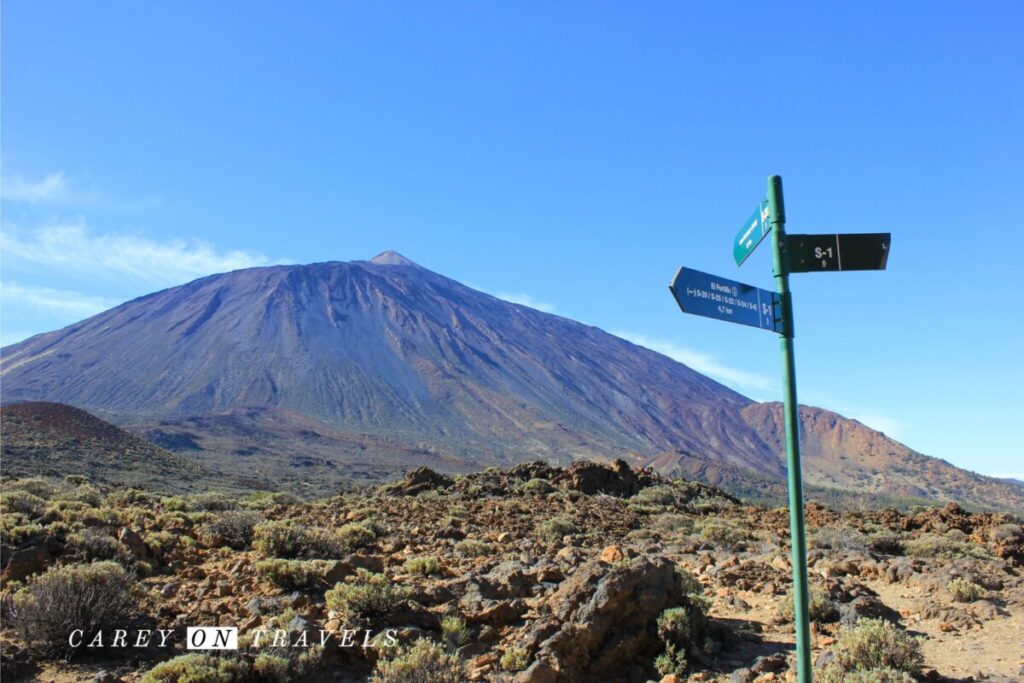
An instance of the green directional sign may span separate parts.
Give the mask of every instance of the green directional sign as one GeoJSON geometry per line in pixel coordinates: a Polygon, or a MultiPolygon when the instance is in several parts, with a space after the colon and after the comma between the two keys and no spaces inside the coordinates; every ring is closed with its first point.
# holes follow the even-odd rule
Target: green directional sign
{"type": "Polygon", "coordinates": [[[734,239],[733,253],[737,266],[741,265],[770,231],[770,228],[767,199],[763,199],[743,226],[734,239]]]}
{"type": "Polygon", "coordinates": [[[783,374],[783,408],[789,502],[797,676],[799,683],[812,683],[812,669],[807,558],[794,345],[793,298],[789,285],[789,273],[858,270],[882,270],[886,267],[890,244],[890,233],[802,235],[787,235],[781,177],[768,177],[767,194],[734,239],[733,254],[736,264],[741,265],[765,237],[770,237],[776,292],[771,292],[691,269],[681,267],[669,288],[683,312],[778,332],[783,374]]]}
{"type": "Polygon", "coordinates": [[[789,256],[789,272],[849,271],[854,270],[884,270],[886,266],[891,238],[890,233],[865,233],[857,234],[787,235],[786,246],[789,256]]]}

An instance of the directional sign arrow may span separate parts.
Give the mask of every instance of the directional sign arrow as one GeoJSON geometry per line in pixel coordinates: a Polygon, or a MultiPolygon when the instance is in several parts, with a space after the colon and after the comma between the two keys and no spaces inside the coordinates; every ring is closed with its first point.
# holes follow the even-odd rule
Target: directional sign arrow
{"type": "Polygon", "coordinates": [[[770,227],[767,200],[764,198],[734,238],[733,251],[735,260],[738,267],[742,264],[770,231],[770,227]]]}
{"type": "Polygon", "coordinates": [[[782,331],[781,321],[777,319],[780,308],[778,294],[749,285],[688,268],[680,268],[669,288],[683,312],[778,332],[782,331]]]}
{"type": "Polygon", "coordinates": [[[789,272],[845,271],[854,270],[884,270],[886,266],[891,238],[890,233],[865,233],[863,234],[833,234],[811,235],[790,234],[786,236],[786,248],[789,253],[789,272]]]}

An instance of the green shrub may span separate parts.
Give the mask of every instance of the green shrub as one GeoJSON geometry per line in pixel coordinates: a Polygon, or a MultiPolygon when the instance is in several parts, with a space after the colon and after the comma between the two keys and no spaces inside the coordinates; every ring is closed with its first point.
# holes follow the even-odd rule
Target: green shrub
{"type": "Polygon", "coordinates": [[[575,533],[576,528],[572,518],[564,515],[560,515],[546,520],[539,525],[538,532],[541,538],[554,543],[560,542],[564,536],[575,533]]]}
{"type": "Polygon", "coordinates": [[[89,643],[97,632],[118,628],[129,628],[135,621],[141,598],[141,591],[136,581],[121,565],[111,562],[99,562],[91,564],[76,564],[53,567],[35,578],[11,598],[9,620],[17,629],[32,651],[42,656],[70,655],[69,634],[77,628],[83,631],[83,643],[89,643]]]}
{"type": "Polygon", "coordinates": [[[919,641],[886,620],[865,618],[858,621],[854,626],[841,628],[834,649],[836,665],[846,672],[889,668],[913,674],[921,668],[923,661],[919,641]]]}
{"type": "Polygon", "coordinates": [[[675,502],[676,496],[675,489],[669,485],[656,485],[644,488],[630,498],[630,502],[642,504],[659,505],[664,506],[671,505],[675,502]]]}
{"type": "Polygon", "coordinates": [[[256,510],[264,510],[279,506],[287,506],[299,504],[303,501],[292,494],[284,492],[257,492],[247,495],[242,501],[242,506],[256,510]]]}
{"type": "Polygon", "coordinates": [[[693,527],[693,518],[686,515],[675,513],[666,513],[658,516],[653,519],[650,524],[650,529],[664,533],[674,533],[685,534],[690,532],[693,527]]]}
{"type": "Polygon", "coordinates": [[[32,519],[37,519],[43,516],[47,506],[46,500],[27,491],[13,490],[0,494],[0,510],[4,513],[20,513],[32,519]]]}
{"type": "Polygon", "coordinates": [[[533,478],[525,483],[522,488],[524,492],[543,495],[554,491],[554,486],[546,480],[538,478],[533,478]]]}
{"type": "Polygon", "coordinates": [[[840,665],[830,664],[814,675],[814,680],[820,683],[916,683],[915,678],[905,672],[890,668],[850,671],[845,671],[840,665]]]}
{"type": "Polygon", "coordinates": [[[323,583],[323,576],[328,566],[333,563],[322,560],[289,560],[273,558],[256,562],[256,571],[259,576],[286,590],[301,590],[314,588],[323,583]]]}
{"type": "Polygon", "coordinates": [[[471,632],[467,625],[466,621],[461,616],[446,616],[441,622],[441,626],[442,636],[446,645],[451,649],[454,650],[468,643],[471,637],[471,632]]]}
{"type": "Polygon", "coordinates": [[[368,546],[374,542],[376,538],[376,534],[364,524],[354,523],[344,524],[338,531],[338,534],[345,545],[348,549],[352,550],[368,546]]]}
{"type": "Polygon", "coordinates": [[[54,495],[56,488],[52,481],[38,477],[15,480],[5,484],[4,487],[7,491],[22,491],[41,498],[47,499],[54,495]]]}
{"type": "Polygon", "coordinates": [[[63,500],[80,502],[85,504],[90,507],[97,507],[103,504],[103,496],[101,491],[96,487],[89,483],[82,483],[82,484],[60,493],[57,498],[63,500]]]}
{"type": "Polygon", "coordinates": [[[740,522],[725,518],[711,517],[701,522],[698,527],[699,532],[703,540],[715,546],[735,551],[745,549],[749,541],[754,540],[750,530],[740,522]]]}
{"type": "Polygon", "coordinates": [[[24,543],[42,538],[46,532],[40,524],[28,523],[24,515],[17,513],[6,513],[0,516],[0,539],[7,545],[18,546],[24,543]]]}
{"type": "Polygon", "coordinates": [[[982,586],[960,577],[954,577],[947,585],[947,589],[956,601],[968,603],[973,602],[984,597],[985,591],[982,586]]]}
{"type": "Polygon", "coordinates": [[[436,557],[418,557],[416,558],[411,558],[405,562],[404,567],[407,572],[426,576],[439,572],[439,563],[436,557]]]}
{"type": "Polygon", "coordinates": [[[247,666],[243,660],[230,656],[219,656],[197,652],[178,656],[157,665],[143,676],[141,683],[241,683],[246,680],[247,666]]]}
{"type": "Polygon", "coordinates": [[[492,550],[491,546],[487,543],[474,539],[466,539],[455,544],[455,550],[462,555],[466,557],[479,557],[491,554],[492,550]]]}
{"type": "Polygon", "coordinates": [[[920,557],[947,557],[951,558],[964,557],[972,557],[985,560],[989,555],[984,548],[949,536],[931,533],[927,533],[904,543],[906,555],[920,557]]]}
{"type": "Polygon", "coordinates": [[[424,638],[419,638],[411,647],[400,647],[392,656],[379,659],[376,665],[376,670],[370,680],[374,683],[463,683],[466,679],[465,665],[462,659],[455,654],[447,652],[443,647],[424,638]]]}
{"type": "Polygon", "coordinates": [[[208,536],[218,539],[222,539],[224,545],[237,550],[243,550],[251,545],[254,535],[254,529],[263,519],[258,513],[246,510],[229,510],[211,520],[205,525],[204,530],[208,536]]]}
{"type": "Polygon", "coordinates": [[[134,559],[127,547],[115,538],[94,530],[87,530],[80,533],[73,533],[68,536],[65,552],[72,558],[80,562],[107,561],[113,561],[128,568],[132,566],[134,559]]]}
{"type": "Polygon", "coordinates": [[[703,588],[695,576],[685,570],[677,569],[683,593],[683,604],[663,611],[657,619],[657,630],[659,638],[665,645],[665,651],[655,659],[655,667],[662,676],[671,675],[684,676],[687,667],[686,651],[702,638],[706,626],[709,603],[703,596],[703,588]]]}
{"type": "Polygon", "coordinates": [[[836,551],[850,550],[863,551],[867,549],[869,544],[868,536],[856,529],[845,526],[827,526],[819,528],[813,531],[810,540],[811,546],[817,548],[836,551]]]}
{"type": "Polygon", "coordinates": [[[512,647],[505,650],[500,659],[500,665],[503,670],[507,672],[516,672],[525,669],[529,663],[528,654],[524,649],[516,647],[512,647]]]}
{"type": "Polygon", "coordinates": [[[334,588],[326,592],[324,597],[328,608],[337,610],[345,615],[353,618],[388,614],[396,609],[410,595],[406,589],[393,585],[386,575],[370,572],[360,567],[355,574],[346,578],[345,582],[337,583],[334,588]]]}
{"type": "Polygon", "coordinates": [[[305,530],[296,523],[279,521],[265,521],[254,526],[252,546],[265,556],[289,559],[298,557],[303,553],[306,534],[305,530]]]}
{"type": "Polygon", "coordinates": [[[187,509],[193,511],[219,512],[236,509],[239,506],[237,501],[223,494],[215,492],[205,492],[190,496],[187,500],[187,509]]]}

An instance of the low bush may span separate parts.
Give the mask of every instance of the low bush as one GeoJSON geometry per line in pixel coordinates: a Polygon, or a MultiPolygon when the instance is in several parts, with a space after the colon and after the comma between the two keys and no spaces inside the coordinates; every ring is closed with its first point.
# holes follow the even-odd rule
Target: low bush
{"type": "Polygon", "coordinates": [[[703,588],[695,576],[685,570],[677,569],[677,575],[679,576],[684,596],[682,605],[664,610],[657,619],[657,633],[666,650],[655,659],[655,667],[662,676],[672,675],[683,676],[687,668],[687,651],[694,648],[701,640],[707,623],[708,600],[703,596],[703,588]]]}
{"type": "Polygon", "coordinates": [[[466,557],[479,557],[489,555],[492,551],[491,545],[475,539],[466,539],[455,544],[455,550],[460,554],[466,557]]]}
{"type": "Polygon", "coordinates": [[[914,638],[886,620],[865,618],[858,621],[855,626],[841,628],[833,651],[835,658],[835,665],[845,672],[892,669],[911,674],[916,673],[923,664],[920,643],[914,638]]]}
{"type": "Polygon", "coordinates": [[[204,526],[204,530],[208,536],[217,539],[221,539],[224,545],[237,550],[244,550],[252,544],[256,525],[262,522],[263,518],[256,512],[245,510],[229,510],[215,517],[204,526]]]}
{"type": "Polygon", "coordinates": [[[157,665],[143,676],[140,683],[240,683],[246,680],[248,668],[243,660],[232,656],[219,656],[197,652],[178,656],[157,665]]]}
{"type": "Polygon", "coordinates": [[[904,543],[905,553],[910,556],[923,557],[946,557],[950,558],[971,557],[982,559],[987,558],[989,555],[985,548],[950,536],[931,533],[926,533],[904,543]]]}
{"type": "Polygon", "coordinates": [[[334,564],[330,561],[320,560],[289,560],[273,558],[256,562],[256,571],[259,576],[286,590],[300,590],[311,589],[323,584],[325,572],[334,564]]]}
{"type": "Polygon", "coordinates": [[[436,557],[421,557],[411,558],[405,562],[404,566],[405,570],[411,573],[425,576],[439,572],[439,563],[436,557]]]}
{"type": "Polygon", "coordinates": [[[127,547],[115,538],[98,531],[90,529],[79,533],[73,533],[68,536],[65,551],[69,557],[79,562],[108,561],[113,561],[127,568],[131,568],[134,559],[127,547]]]}
{"type": "Polygon", "coordinates": [[[378,660],[375,672],[371,678],[372,683],[464,683],[466,676],[464,661],[457,655],[446,651],[442,646],[421,637],[409,647],[401,647],[395,652],[378,660]]]}
{"type": "Polygon", "coordinates": [[[905,672],[890,668],[850,671],[845,671],[839,665],[832,664],[815,674],[814,680],[820,683],[916,683],[916,679],[912,676],[905,672]]]}
{"type": "Polygon", "coordinates": [[[533,478],[526,482],[522,487],[523,491],[528,493],[541,494],[541,495],[550,493],[555,490],[553,485],[546,480],[538,478],[533,478]]]}
{"type": "Polygon", "coordinates": [[[985,595],[985,591],[982,586],[960,577],[955,577],[947,585],[947,589],[953,597],[955,601],[967,603],[981,599],[985,595]]]}
{"type": "Polygon", "coordinates": [[[12,490],[0,494],[0,512],[7,513],[20,513],[31,519],[37,519],[43,516],[47,506],[47,500],[23,490],[12,490]]]}
{"type": "Polygon", "coordinates": [[[116,628],[127,629],[135,623],[142,593],[135,578],[120,565],[113,562],[98,562],[90,564],[76,564],[53,567],[35,578],[25,587],[14,594],[10,602],[9,619],[25,640],[32,651],[42,656],[72,655],[73,649],[69,644],[69,634],[78,628],[83,631],[83,643],[89,643],[97,632],[116,628]]]}
{"type": "Polygon", "coordinates": [[[736,551],[745,549],[748,543],[754,539],[750,530],[741,522],[726,518],[712,517],[704,520],[698,525],[698,532],[703,540],[714,546],[736,551]]]}
{"type": "Polygon", "coordinates": [[[457,649],[469,642],[472,634],[466,622],[461,616],[446,616],[441,622],[441,626],[442,636],[446,645],[453,650],[457,649]]]}
{"type": "Polygon", "coordinates": [[[811,546],[817,548],[836,551],[864,551],[869,547],[869,541],[868,536],[856,529],[844,525],[842,526],[825,526],[814,530],[811,535],[810,542],[811,546]]]}
{"type": "Polygon", "coordinates": [[[193,511],[221,512],[236,509],[239,503],[234,499],[229,497],[224,494],[215,492],[205,492],[190,496],[187,500],[187,509],[193,511]]]}
{"type": "Polygon", "coordinates": [[[571,517],[560,515],[547,519],[538,526],[538,534],[543,539],[553,543],[561,542],[564,536],[572,534],[576,532],[576,526],[571,517]]]}
{"type": "Polygon", "coordinates": [[[516,672],[525,669],[529,663],[528,653],[524,649],[517,647],[510,647],[504,651],[500,659],[499,663],[502,669],[507,672],[516,672]]]}
{"type": "Polygon", "coordinates": [[[644,488],[630,498],[630,502],[634,503],[667,506],[674,504],[676,497],[675,489],[669,485],[656,485],[644,488]]]}
{"type": "Polygon", "coordinates": [[[387,576],[359,568],[355,574],[346,578],[344,582],[337,583],[334,588],[326,592],[324,597],[328,608],[337,610],[347,616],[354,618],[388,614],[394,610],[409,597],[409,593],[405,588],[393,585],[387,576]]]}
{"type": "Polygon", "coordinates": [[[299,557],[304,551],[304,543],[306,536],[306,532],[304,528],[293,522],[276,521],[265,521],[254,526],[252,544],[254,548],[265,556],[289,559],[299,557]]]}
{"type": "Polygon", "coordinates": [[[14,480],[4,484],[4,488],[8,491],[22,491],[41,498],[48,499],[55,493],[56,488],[53,482],[49,480],[37,477],[14,480]]]}
{"type": "Polygon", "coordinates": [[[350,550],[353,550],[367,546],[373,543],[376,539],[376,533],[370,529],[366,524],[350,523],[344,525],[337,531],[342,543],[350,550]]]}

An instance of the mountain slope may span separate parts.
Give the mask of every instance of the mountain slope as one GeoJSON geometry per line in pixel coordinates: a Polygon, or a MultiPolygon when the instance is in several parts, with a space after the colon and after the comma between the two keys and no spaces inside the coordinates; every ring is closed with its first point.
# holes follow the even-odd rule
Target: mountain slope
{"type": "Polygon", "coordinates": [[[4,477],[84,475],[95,481],[130,486],[143,486],[164,491],[206,490],[213,483],[214,473],[182,456],[163,449],[79,409],[58,403],[28,402],[8,405],[0,409],[4,477]]]}
{"type": "MultiPolygon", "coordinates": [[[[770,411],[675,361],[592,327],[488,296],[423,268],[391,251],[373,260],[248,269],[212,276],[140,298],[64,329],[37,336],[3,350],[4,399],[59,401],[90,410],[210,465],[265,478],[325,483],[347,478],[360,467],[359,479],[393,474],[424,461],[442,469],[463,470],[539,458],[565,463],[578,458],[626,458],[637,464],[663,453],[691,453],[736,478],[780,479],[786,470],[770,411]]],[[[882,470],[915,469],[922,456],[853,422],[834,415],[836,428],[809,444],[807,476],[839,486],[880,488],[896,494],[918,488],[937,498],[959,495],[969,474],[939,461],[928,485],[913,481],[912,473],[878,477],[861,451],[875,444],[894,453],[882,470]]],[[[993,483],[1015,493],[1024,509],[1024,495],[1007,484],[993,483]]],[[[963,501],[985,505],[989,495],[963,501]]],[[[660,460],[671,471],[671,455],[660,460]]]]}

